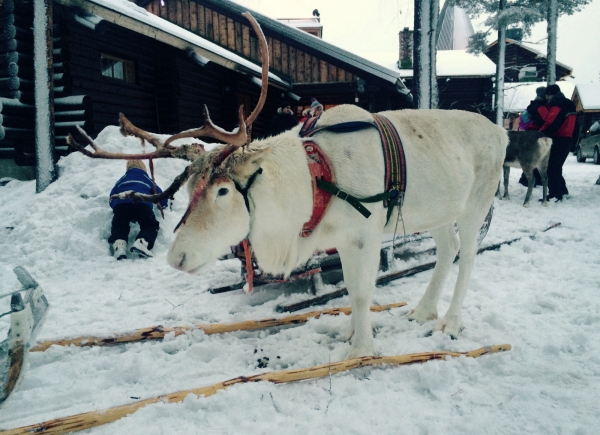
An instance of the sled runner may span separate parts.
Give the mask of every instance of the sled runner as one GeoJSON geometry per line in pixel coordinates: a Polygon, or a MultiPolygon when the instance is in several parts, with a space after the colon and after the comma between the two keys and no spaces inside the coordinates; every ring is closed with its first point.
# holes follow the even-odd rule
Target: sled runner
{"type": "Polygon", "coordinates": [[[16,267],[14,271],[23,287],[22,290],[11,293],[10,311],[11,325],[7,339],[0,343],[0,405],[6,400],[14,388],[20,376],[30,342],[36,330],[40,324],[48,307],[48,303],[42,289],[26,270],[21,267],[16,267]],[[26,292],[23,298],[19,292],[26,292]]]}

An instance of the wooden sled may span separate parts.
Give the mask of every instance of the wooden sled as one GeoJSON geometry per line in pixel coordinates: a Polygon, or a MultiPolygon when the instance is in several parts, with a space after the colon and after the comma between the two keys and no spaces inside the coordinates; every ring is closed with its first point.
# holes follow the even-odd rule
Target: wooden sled
{"type": "Polygon", "coordinates": [[[6,339],[0,345],[0,405],[7,399],[19,380],[29,344],[35,334],[35,330],[39,327],[48,307],[48,303],[41,288],[26,270],[20,266],[13,270],[23,287],[22,290],[3,296],[11,296],[11,308],[10,312],[11,326],[6,339]],[[20,295],[24,290],[25,296],[20,295]]]}

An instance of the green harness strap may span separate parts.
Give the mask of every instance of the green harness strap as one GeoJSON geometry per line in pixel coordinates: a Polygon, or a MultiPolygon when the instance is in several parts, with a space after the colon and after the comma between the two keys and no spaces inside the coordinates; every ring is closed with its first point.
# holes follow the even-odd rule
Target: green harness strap
{"type": "Polygon", "coordinates": [[[384,192],[367,198],[357,198],[343,191],[333,184],[326,181],[317,179],[317,187],[328,192],[334,196],[347,202],[351,205],[367,219],[372,213],[360,203],[374,203],[386,200],[393,202],[395,202],[388,207],[387,218],[388,222],[394,207],[393,206],[398,199],[397,191],[384,192]]]}

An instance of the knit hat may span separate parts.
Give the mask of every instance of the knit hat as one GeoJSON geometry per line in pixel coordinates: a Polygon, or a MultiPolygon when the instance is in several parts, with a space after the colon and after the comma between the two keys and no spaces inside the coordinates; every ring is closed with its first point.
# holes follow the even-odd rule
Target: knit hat
{"type": "Polygon", "coordinates": [[[146,166],[142,160],[127,160],[126,170],[128,171],[129,170],[133,168],[137,168],[147,172],[146,166]]]}
{"type": "Polygon", "coordinates": [[[559,94],[561,91],[559,86],[555,84],[554,84],[547,86],[545,94],[548,95],[554,95],[552,96],[559,94]]]}
{"type": "Polygon", "coordinates": [[[320,103],[315,99],[317,98],[313,98],[311,99],[311,103],[310,107],[311,109],[316,107],[320,105],[320,103]]]}
{"type": "Polygon", "coordinates": [[[545,96],[547,88],[543,86],[536,88],[536,95],[543,98],[545,96]]]}

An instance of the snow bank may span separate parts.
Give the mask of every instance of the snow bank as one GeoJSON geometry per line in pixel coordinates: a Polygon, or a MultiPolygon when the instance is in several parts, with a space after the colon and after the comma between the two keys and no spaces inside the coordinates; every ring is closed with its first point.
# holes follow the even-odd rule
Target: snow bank
{"type": "MultiPolygon", "coordinates": [[[[120,421],[88,431],[94,434],[185,434],[208,433],[317,434],[415,433],[472,434],[484,432],[496,434],[593,434],[600,425],[597,393],[600,386],[600,230],[597,217],[600,187],[593,184],[600,171],[598,165],[577,163],[571,155],[564,168],[571,197],[547,207],[522,208],[525,188],[516,183],[519,171],[512,171],[511,201],[496,201],[493,221],[484,245],[535,233],[559,221],[560,227],[477,257],[463,313],[466,329],[457,341],[439,333],[426,337],[434,322],[420,325],[407,321],[404,314],[420,300],[432,271],[391,283],[376,290],[375,303],[408,302],[408,307],[373,315],[377,349],[383,354],[400,354],[440,349],[464,351],[491,344],[511,343],[513,351],[474,359],[461,358],[402,367],[361,369],[324,379],[284,385],[261,384],[239,385],[208,398],[188,397],[182,404],[153,404],[120,421]]],[[[171,211],[166,211],[152,259],[117,261],[110,256],[108,242],[111,215],[107,194],[124,170],[125,162],[94,160],[75,153],[59,161],[60,178],[42,193],[35,195],[35,182],[10,182],[0,190],[0,294],[19,288],[12,268],[23,265],[45,290],[51,306],[37,340],[112,333],[159,324],[170,326],[276,317],[275,306],[301,296],[279,286],[258,290],[251,297],[238,292],[210,295],[207,287],[235,282],[239,276],[238,260],[222,261],[202,275],[186,275],[168,267],[165,257],[176,224],[186,207],[187,191],[178,192],[171,211]]],[[[6,429],[64,416],[124,404],[157,395],[213,384],[227,379],[272,370],[307,367],[341,359],[350,347],[343,339],[349,326],[348,316],[313,319],[303,326],[208,336],[198,331],[160,341],[107,348],[52,348],[45,352],[30,354],[23,378],[8,401],[0,409],[0,428],[6,429]],[[268,368],[259,368],[257,359],[270,358],[268,368]]],[[[141,149],[137,139],[120,137],[115,127],[108,127],[97,138],[104,148],[135,153],[141,149]]],[[[165,188],[186,164],[173,159],[155,161],[157,183],[165,188]]],[[[458,267],[454,265],[440,303],[440,315],[447,309],[458,267]]],[[[8,316],[0,318],[0,338],[7,334],[8,316]]],[[[331,301],[328,306],[348,306],[348,298],[331,301]]],[[[0,313],[8,311],[8,299],[0,299],[0,313]]]]}

